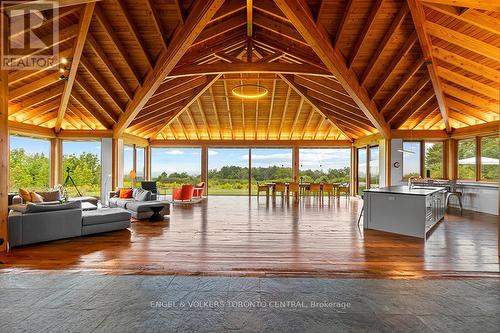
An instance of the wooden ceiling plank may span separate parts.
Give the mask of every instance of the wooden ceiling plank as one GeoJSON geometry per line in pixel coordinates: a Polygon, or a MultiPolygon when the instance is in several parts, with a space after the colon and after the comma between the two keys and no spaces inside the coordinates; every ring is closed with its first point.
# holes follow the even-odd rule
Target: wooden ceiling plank
{"type": "Polygon", "coordinates": [[[482,9],[485,10],[500,11],[500,5],[498,2],[490,0],[419,0],[425,3],[430,3],[456,6],[470,8],[482,9]]]}
{"type": "Polygon", "coordinates": [[[316,26],[307,3],[302,0],[274,0],[281,9],[327,67],[338,80],[360,108],[384,137],[390,138],[390,128],[379,112],[376,105],[370,98],[365,88],[360,85],[356,75],[353,71],[348,69],[344,59],[339,50],[333,48],[329,39],[325,31],[316,26]]]}
{"type": "Polygon", "coordinates": [[[222,133],[223,131],[220,120],[216,103],[215,97],[213,91],[213,90],[211,85],[208,89],[211,100],[213,110],[215,114],[215,118],[218,128],[219,139],[222,139],[223,137],[222,133]]]}
{"type": "Polygon", "coordinates": [[[285,121],[286,116],[289,102],[290,98],[291,92],[292,91],[290,86],[288,86],[287,92],[284,105],[278,133],[277,139],[281,139],[283,128],[285,121]]]}
{"type": "Polygon", "coordinates": [[[429,34],[433,36],[448,42],[466,49],[473,52],[494,60],[500,63],[500,49],[494,45],[479,40],[475,38],[454,30],[445,27],[429,21],[430,22],[426,22],[426,29],[429,34]]]}
{"type": "Polygon", "coordinates": [[[246,8],[247,18],[247,35],[248,37],[252,37],[253,33],[253,0],[247,0],[246,8]]]}
{"type": "Polygon", "coordinates": [[[135,24],[132,20],[130,13],[126,7],[124,0],[115,0],[120,12],[124,16],[125,20],[124,20],[132,36],[136,42],[139,46],[139,49],[147,61],[150,70],[154,67],[154,62],[148,52],[145,44],[142,38],[139,34],[139,31],[135,24]]]}
{"type": "Polygon", "coordinates": [[[325,119],[321,114],[321,113],[318,112],[318,113],[320,116],[320,118],[316,127],[313,133],[313,139],[316,140],[319,133],[319,130],[323,124],[325,119]]]}
{"type": "Polygon", "coordinates": [[[95,7],[95,17],[100,24],[106,34],[108,38],[114,46],[114,47],[118,52],[129,70],[132,74],[137,84],[140,86],[142,85],[142,81],[141,76],[138,72],[136,68],[133,64],[131,59],[124,47],[115,33],[114,30],[106,18],[99,6],[95,7]]]}
{"type": "Polygon", "coordinates": [[[352,140],[352,137],[346,133],[342,126],[339,125],[337,120],[327,116],[317,104],[317,102],[309,96],[307,90],[300,86],[296,81],[296,77],[293,77],[285,75],[279,75],[288,85],[294,89],[296,93],[300,95],[302,99],[303,99],[314,108],[318,109],[320,113],[321,113],[337,128],[349,139],[347,140],[352,140]]]}
{"type": "MultiPolygon", "coordinates": [[[[120,74],[116,69],[107,56],[104,52],[102,48],[98,43],[90,32],[87,35],[87,40],[88,44],[92,50],[97,56],[100,61],[109,71],[114,79],[121,87],[123,91],[127,96],[130,101],[134,97],[128,85],[120,74]]],[[[140,82],[136,82],[139,84],[140,86],[140,82]]]]}
{"type": "Polygon", "coordinates": [[[76,102],[90,113],[97,121],[101,123],[102,126],[108,129],[111,128],[114,122],[109,116],[105,116],[103,115],[97,110],[86,102],[81,95],[75,92],[73,92],[71,96],[76,102]]]}
{"type": "Polygon", "coordinates": [[[73,48],[73,54],[71,64],[61,99],[61,103],[55,125],[55,129],[56,133],[60,131],[73,86],[75,80],[87,35],[95,8],[95,3],[92,2],[85,5],[82,11],[80,18],[78,33],[73,48]]]}
{"type": "Polygon", "coordinates": [[[199,132],[199,130],[192,114],[190,108],[187,108],[185,112],[186,112],[187,115],[194,130],[197,141],[198,140],[200,139],[199,132]]]}
{"type": "Polygon", "coordinates": [[[344,11],[344,15],[343,15],[336,32],[333,48],[337,48],[342,37],[346,26],[350,16],[355,7],[354,4],[354,0],[346,0],[346,6],[344,11]]]}
{"type": "Polygon", "coordinates": [[[71,100],[68,105],[69,110],[71,110],[75,116],[77,116],[89,129],[94,130],[96,129],[96,124],[91,120],[80,110],[79,110],[77,106],[71,103],[71,100]]]}
{"type": "Polygon", "coordinates": [[[197,98],[196,101],[198,109],[202,118],[203,124],[208,136],[209,140],[212,140],[213,136],[212,137],[212,132],[206,116],[205,110],[203,106],[202,102],[200,98],[197,98]]]}
{"type": "MultiPolygon", "coordinates": [[[[429,83],[430,79],[428,76],[425,76],[420,79],[412,90],[408,92],[405,96],[399,103],[392,116],[389,116],[389,118],[397,117],[399,113],[403,111],[416,97],[419,92],[423,90],[425,86],[429,83]]],[[[384,112],[384,115],[388,113],[389,112],[384,112]]]]}
{"type": "Polygon", "coordinates": [[[187,141],[188,139],[189,141],[190,137],[186,128],[184,124],[181,119],[181,117],[177,117],[176,119],[180,126],[182,130],[184,136],[187,141]]]}
{"type": "Polygon", "coordinates": [[[375,86],[372,90],[372,99],[375,98],[389,78],[393,74],[395,70],[402,61],[410,51],[416,43],[418,39],[416,33],[414,33],[409,37],[407,38],[405,43],[399,50],[399,51],[394,57],[389,65],[385,69],[383,74],[377,82],[375,86]]]}
{"type": "Polygon", "coordinates": [[[500,92],[497,81],[497,87],[492,87],[475,80],[469,78],[465,76],[443,67],[438,67],[438,74],[441,78],[455,83],[470,90],[474,91],[478,93],[496,100],[500,100],[500,92]]]}
{"type": "Polygon", "coordinates": [[[492,68],[481,64],[437,46],[433,46],[432,51],[434,57],[440,60],[452,65],[466,70],[474,74],[481,76],[494,82],[500,82],[500,72],[492,68]]]}
{"type": "Polygon", "coordinates": [[[370,15],[365,22],[363,29],[357,39],[354,47],[351,52],[348,64],[349,69],[350,67],[351,69],[361,49],[366,38],[371,31],[376,18],[380,11],[383,5],[384,0],[377,0],[373,6],[370,11],[370,15]]]}
{"type": "Polygon", "coordinates": [[[244,62],[240,59],[224,52],[218,52],[214,53],[214,56],[228,63],[242,63],[244,62]]]}
{"type": "Polygon", "coordinates": [[[441,115],[447,132],[451,132],[451,126],[448,119],[448,109],[442,86],[442,83],[438,76],[436,66],[437,66],[433,58],[432,51],[432,43],[428,34],[428,29],[426,29],[432,22],[426,21],[423,5],[416,0],[407,0],[410,11],[415,27],[424,58],[424,62],[427,68],[438,103],[441,115]]]}
{"type": "Polygon", "coordinates": [[[310,122],[315,112],[313,107],[311,109],[308,116],[306,121],[302,129],[301,140],[304,140],[305,135],[310,122]]]}
{"type": "MultiPolygon", "coordinates": [[[[489,122],[493,120],[493,114],[483,111],[462,103],[451,98],[449,99],[448,100],[448,104],[450,108],[460,112],[462,113],[469,114],[476,118],[486,122],[489,122]]],[[[495,115],[498,116],[498,114],[495,115]]]]}
{"type": "Polygon", "coordinates": [[[237,30],[241,27],[245,26],[247,22],[245,13],[222,21],[214,25],[212,25],[203,30],[192,44],[192,46],[196,46],[200,44],[205,43],[210,40],[219,38],[223,35],[234,30],[237,30]]]}
{"type": "Polygon", "coordinates": [[[365,85],[367,79],[376,65],[379,60],[381,55],[384,51],[392,39],[394,34],[400,27],[409,11],[408,7],[406,3],[404,3],[396,16],[393,20],[388,30],[385,34],[377,49],[373,55],[371,56],[370,60],[363,73],[360,81],[362,85],[365,85]]]}
{"type": "Polygon", "coordinates": [[[121,111],[123,111],[123,107],[122,103],[118,97],[113,91],[109,85],[95,68],[94,66],[90,64],[86,58],[83,55],[80,60],[80,63],[82,66],[98,84],[101,88],[110,98],[113,102],[116,107],[121,111]]]}
{"type": "Polygon", "coordinates": [[[470,93],[462,89],[457,88],[448,84],[444,83],[443,85],[443,89],[446,94],[453,96],[461,100],[470,104],[478,106],[479,108],[488,110],[490,112],[498,113],[498,102],[492,102],[490,101],[470,93]]]}
{"type": "Polygon", "coordinates": [[[118,117],[114,111],[104,102],[86,82],[77,77],[76,82],[76,83],[86,94],[89,97],[111,118],[115,123],[118,119],[118,117]]]}
{"type": "Polygon", "coordinates": [[[273,112],[275,97],[276,87],[277,81],[275,80],[273,80],[273,85],[271,93],[271,99],[269,112],[268,117],[267,127],[266,132],[266,139],[269,140],[269,136],[271,127],[271,124],[273,112]]]}
{"type": "Polygon", "coordinates": [[[59,79],[59,73],[54,73],[37,80],[25,85],[23,85],[16,89],[10,91],[8,97],[10,101],[20,98],[38,91],[46,88],[50,86],[61,82],[59,79]]]}
{"type": "Polygon", "coordinates": [[[167,39],[168,35],[163,26],[161,22],[161,19],[158,12],[155,7],[154,2],[154,0],[146,0],[147,7],[153,19],[153,22],[160,36],[160,40],[162,43],[164,49],[167,49],[168,45],[168,43],[167,39]]]}
{"type": "Polygon", "coordinates": [[[388,122],[392,125],[394,125],[394,128],[399,128],[402,124],[414,114],[420,111],[425,105],[427,103],[434,97],[434,93],[432,89],[429,89],[423,94],[413,103],[411,103],[410,108],[404,113],[398,113],[397,116],[392,116],[388,122]],[[399,122],[396,120],[400,120],[399,122]]]}
{"type": "Polygon", "coordinates": [[[24,112],[29,109],[46,102],[46,101],[51,99],[62,94],[63,89],[63,85],[58,85],[52,88],[46,89],[42,92],[32,96],[25,99],[21,102],[17,103],[9,103],[9,116],[16,115],[16,114],[24,112]]]}
{"type": "Polygon", "coordinates": [[[294,41],[302,44],[307,45],[307,44],[299,33],[292,27],[287,24],[278,21],[267,17],[259,13],[256,13],[254,19],[254,24],[259,27],[268,31],[271,31],[281,36],[294,41]]]}
{"type": "Polygon", "coordinates": [[[424,121],[432,112],[439,111],[439,107],[436,100],[436,102],[434,103],[428,103],[431,104],[427,106],[424,111],[423,111],[416,117],[411,122],[408,126],[408,128],[412,130],[414,129],[424,121]]]}
{"type": "Polygon", "coordinates": [[[232,118],[231,109],[228,91],[227,83],[224,79],[223,83],[224,89],[224,95],[226,102],[226,109],[228,113],[229,126],[230,128],[232,138],[234,141],[234,134],[232,118]]]}
{"type": "Polygon", "coordinates": [[[299,104],[295,113],[294,119],[290,130],[289,140],[291,140],[296,126],[302,109],[304,102],[305,98],[301,96],[301,99],[299,104]]]}
{"type": "Polygon", "coordinates": [[[115,133],[115,137],[120,137],[133,119],[137,115],[174,67],[199,35],[209,21],[225,0],[198,0],[192,5],[192,9],[185,23],[174,35],[168,49],[161,53],[153,70],[149,72],[142,87],[136,91],[134,98],[129,104],[117,123],[114,127],[115,133]]]}

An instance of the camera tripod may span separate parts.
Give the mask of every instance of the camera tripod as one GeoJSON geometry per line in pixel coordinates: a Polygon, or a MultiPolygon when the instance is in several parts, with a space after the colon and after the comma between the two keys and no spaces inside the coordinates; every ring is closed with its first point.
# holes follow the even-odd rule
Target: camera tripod
{"type": "Polygon", "coordinates": [[[72,185],[75,189],[78,194],[78,196],[82,197],[82,195],[74,181],[70,173],[71,173],[70,169],[68,166],[66,170],[67,174],[67,175],[63,185],[63,197],[67,199],[68,197],[67,191],[67,187],[68,185],[72,185]]]}

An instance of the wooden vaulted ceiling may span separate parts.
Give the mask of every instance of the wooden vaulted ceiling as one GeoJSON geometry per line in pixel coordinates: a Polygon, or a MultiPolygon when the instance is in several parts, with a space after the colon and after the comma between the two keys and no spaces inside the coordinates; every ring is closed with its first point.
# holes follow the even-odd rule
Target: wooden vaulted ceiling
{"type": "MultiPolygon", "coordinates": [[[[390,129],[451,129],[499,120],[500,6],[489,1],[455,0],[308,0],[263,0],[259,1],[231,0],[192,1],[188,0],[104,0],[95,2],[62,0],[58,17],[51,18],[59,21],[59,48],[62,56],[71,60],[68,80],[59,80],[58,65],[42,71],[9,71],[9,121],[57,129],[114,129],[116,134],[129,133],[152,139],[187,139],[318,140],[355,139],[377,132],[388,133],[390,129]],[[269,93],[264,99],[243,101],[231,94],[231,89],[241,83],[257,83],[266,87],[269,93]]],[[[43,25],[33,31],[42,38],[51,32],[43,25]]]]}

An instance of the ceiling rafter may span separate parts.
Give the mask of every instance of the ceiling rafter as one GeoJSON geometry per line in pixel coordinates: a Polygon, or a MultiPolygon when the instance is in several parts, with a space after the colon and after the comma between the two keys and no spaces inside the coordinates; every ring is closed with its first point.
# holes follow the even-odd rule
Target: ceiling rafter
{"type": "Polygon", "coordinates": [[[500,4],[494,1],[488,0],[418,0],[423,2],[448,5],[452,5],[461,7],[481,9],[485,10],[500,11],[500,4]]]}
{"type": "Polygon", "coordinates": [[[470,90],[474,91],[480,94],[496,100],[500,100],[500,92],[499,87],[492,87],[475,80],[469,78],[456,72],[443,67],[438,67],[437,71],[439,76],[443,79],[450,81],[470,90]]]}
{"type": "Polygon", "coordinates": [[[279,129],[277,139],[281,139],[282,131],[283,133],[283,128],[285,121],[286,114],[288,107],[288,106],[290,99],[291,91],[292,91],[290,86],[288,86],[287,91],[286,97],[285,98],[285,102],[283,108],[281,120],[279,129]]]}
{"type": "Polygon", "coordinates": [[[344,14],[337,28],[336,34],[334,40],[333,48],[337,48],[342,37],[347,23],[351,14],[354,9],[354,1],[356,0],[346,0],[346,6],[344,12],[344,14]]]}
{"type": "Polygon", "coordinates": [[[97,110],[92,106],[87,103],[80,94],[74,91],[73,90],[71,97],[79,104],[91,114],[98,121],[107,129],[111,128],[114,122],[115,121],[106,114],[106,116],[103,115],[97,110]]]}
{"type": "Polygon", "coordinates": [[[290,20],[295,27],[301,34],[328,68],[341,83],[345,89],[383,136],[389,139],[390,135],[390,128],[378,111],[376,104],[369,98],[368,93],[365,88],[360,85],[356,75],[353,71],[348,69],[344,59],[338,50],[333,48],[329,39],[325,32],[317,27],[307,4],[302,0],[274,0],[280,8],[290,20]]]}
{"type": "MultiPolygon", "coordinates": [[[[425,76],[420,79],[412,90],[407,93],[403,99],[398,102],[398,106],[393,111],[392,115],[388,115],[388,118],[392,118],[398,116],[398,114],[404,110],[416,97],[428,84],[430,82],[430,78],[427,76],[425,76]]],[[[390,112],[384,112],[384,115],[388,114],[390,112]]]]}
{"type": "Polygon", "coordinates": [[[127,106],[126,110],[120,118],[118,123],[114,127],[114,137],[120,137],[133,119],[141,110],[163,81],[199,35],[209,21],[225,0],[198,0],[192,5],[192,9],[185,23],[174,35],[168,49],[161,53],[153,71],[149,72],[142,87],[136,91],[134,98],[127,106]]]}
{"type": "Polygon", "coordinates": [[[76,84],[84,91],[87,96],[91,99],[115,122],[118,120],[118,117],[114,111],[110,108],[106,102],[102,100],[88,84],[84,80],[80,80],[80,77],[76,77],[76,84]]]}
{"type": "Polygon", "coordinates": [[[10,91],[8,97],[10,101],[29,95],[42,89],[44,89],[52,85],[62,83],[59,79],[60,73],[54,73],[37,80],[25,85],[20,86],[20,87],[10,91]]]}
{"type": "MultiPolygon", "coordinates": [[[[160,40],[162,44],[164,49],[168,48],[168,43],[167,39],[168,35],[162,24],[161,19],[158,12],[155,7],[154,2],[154,0],[145,0],[148,9],[151,14],[153,21],[154,24],[157,31],[160,36],[160,40]]],[[[183,17],[182,20],[183,22],[183,17]]]]}

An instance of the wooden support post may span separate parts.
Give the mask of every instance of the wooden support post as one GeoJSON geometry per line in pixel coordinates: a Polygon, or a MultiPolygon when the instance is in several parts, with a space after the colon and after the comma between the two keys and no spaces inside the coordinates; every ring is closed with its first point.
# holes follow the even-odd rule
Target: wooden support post
{"type": "Polygon", "coordinates": [[[149,145],[145,147],[145,180],[146,180],[150,181],[152,177],[151,174],[151,146],[149,145]]]}
{"type": "MultiPolygon", "coordinates": [[[[132,171],[133,169],[136,173],[136,177],[137,175],[137,155],[136,157],[137,152],[136,148],[136,144],[133,144],[133,162],[132,171]]],[[[134,188],[136,186],[136,182],[135,178],[131,180],[132,187],[134,188]]]]}
{"type": "Polygon", "coordinates": [[[57,185],[62,183],[62,177],[63,173],[62,166],[62,140],[59,138],[51,138],[50,162],[50,185],[52,189],[57,185]]]}
{"type": "Polygon", "coordinates": [[[252,165],[251,161],[252,157],[251,156],[252,150],[250,147],[248,150],[248,180],[249,190],[248,188],[249,193],[248,193],[250,197],[252,194],[252,165]]]}
{"type": "Polygon", "coordinates": [[[299,148],[298,146],[294,146],[292,152],[292,178],[294,182],[297,182],[299,180],[300,174],[300,169],[299,165],[300,161],[299,148]]]}
{"type": "Polygon", "coordinates": [[[448,178],[453,180],[457,179],[458,175],[458,170],[457,163],[458,165],[457,146],[457,140],[453,139],[447,139],[446,142],[445,168],[447,172],[448,178]]]}
{"type": "Polygon", "coordinates": [[[353,196],[356,194],[357,171],[357,164],[356,151],[356,147],[352,146],[351,149],[351,174],[350,191],[350,195],[353,196]]]}
{"type": "Polygon", "coordinates": [[[201,149],[201,182],[205,182],[205,189],[203,195],[207,195],[208,193],[208,147],[206,146],[202,146],[201,149]]]}
{"type": "Polygon", "coordinates": [[[4,252],[7,250],[8,236],[7,222],[8,220],[8,206],[9,162],[9,141],[8,118],[8,71],[3,69],[0,73],[0,151],[0,252],[4,252]]]}
{"type": "Polygon", "coordinates": [[[112,190],[116,189],[118,185],[118,139],[113,138],[112,141],[112,190]]]}

